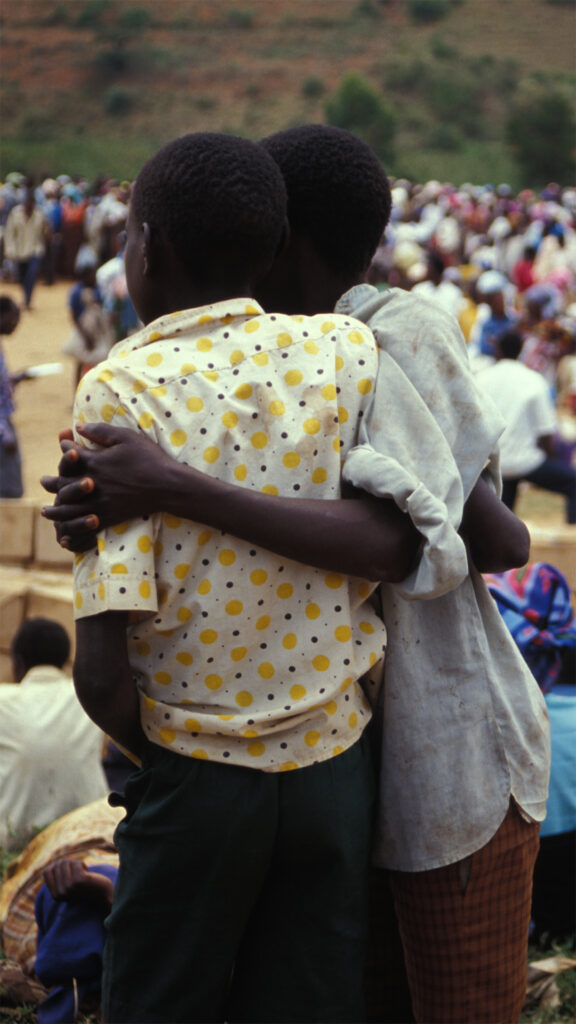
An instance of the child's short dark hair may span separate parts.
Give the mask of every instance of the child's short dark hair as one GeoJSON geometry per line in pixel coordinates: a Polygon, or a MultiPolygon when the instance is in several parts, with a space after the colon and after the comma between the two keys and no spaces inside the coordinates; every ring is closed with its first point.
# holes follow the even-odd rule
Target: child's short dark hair
{"type": "Polygon", "coordinates": [[[512,330],[508,330],[499,335],[497,339],[497,345],[500,356],[507,359],[517,359],[523,347],[523,337],[517,332],[512,330]]]}
{"type": "Polygon", "coordinates": [[[27,671],[37,665],[51,665],[62,668],[70,656],[70,639],[64,627],[54,620],[39,617],[25,620],[13,638],[11,649],[12,658],[19,656],[27,671]]]}
{"type": "Polygon", "coordinates": [[[15,301],[10,297],[6,295],[0,295],[0,317],[3,317],[9,314],[19,314],[19,308],[15,301]]]}
{"type": "Polygon", "coordinates": [[[142,168],[135,183],[132,200],[135,219],[163,233],[184,265],[202,280],[218,275],[219,280],[234,281],[258,280],[269,269],[281,240],[286,222],[286,191],[280,171],[274,161],[259,145],[248,140],[220,133],[192,133],[174,140],[159,150],[142,168]]]}
{"type": "Polygon", "coordinates": [[[391,193],[386,173],[375,154],[368,145],[348,131],[330,126],[312,124],[282,131],[261,140],[261,144],[275,159],[283,175],[288,195],[288,217],[290,226],[308,236],[319,254],[331,270],[352,283],[365,272],[379,243],[389,218],[391,207],[391,193]]]}

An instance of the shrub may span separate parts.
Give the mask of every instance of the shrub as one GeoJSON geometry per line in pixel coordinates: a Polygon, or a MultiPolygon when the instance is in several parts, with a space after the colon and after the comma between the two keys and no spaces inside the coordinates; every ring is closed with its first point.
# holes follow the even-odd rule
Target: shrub
{"type": "Polygon", "coordinates": [[[151,20],[151,14],[149,10],[138,7],[131,7],[121,12],[118,21],[121,29],[134,33],[143,32],[149,27],[151,20]]]}
{"type": "Polygon", "coordinates": [[[464,140],[459,130],[455,127],[449,124],[441,124],[436,124],[429,134],[428,139],[428,145],[433,149],[445,152],[458,152],[462,150],[464,144],[464,140]]]}
{"type": "Polygon", "coordinates": [[[437,60],[444,61],[446,60],[455,61],[459,55],[457,49],[449,44],[440,36],[434,36],[431,41],[430,48],[432,54],[437,60]]]}
{"type": "Polygon", "coordinates": [[[317,76],[310,76],[303,80],[301,88],[302,95],[307,99],[318,99],[325,91],[325,86],[323,81],[317,76]]]}
{"type": "Polygon", "coordinates": [[[76,26],[86,28],[96,26],[100,21],[103,15],[110,5],[110,0],[87,0],[77,17],[75,22],[76,26]]]}
{"type": "Polygon", "coordinates": [[[97,52],[93,59],[93,66],[106,76],[122,74],[128,70],[130,60],[128,52],[120,45],[97,52]]]}
{"type": "Polygon", "coordinates": [[[462,129],[471,134],[478,134],[482,105],[481,91],[476,82],[464,75],[442,74],[433,77],[429,85],[429,97],[435,117],[462,129]]]}
{"type": "Polygon", "coordinates": [[[132,109],[134,100],[131,92],[119,86],[113,86],[104,93],[104,108],[107,114],[117,117],[121,117],[125,115],[132,109]]]}
{"type": "Polygon", "coordinates": [[[376,2],[376,0],[359,0],[352,14],[353,19],[357,16],[363,18],[374,20],[378,19],[380,16],[380,11],[376,2]]]}
{"type": "Polygon", "coordinates": [[[386,89],[397,90],[403,93],[421,93],[428,89],[430,74],[429,64],[418,56],[403,57],[399,56],[391,59],[384,67],[383,83],[386,89]]]}
{"type": "Polygon", "coordinates": [[[24,114],[20,124],[20,129],[19,133],[20,137],[30,141],[43,141],[50,138],[50,126],[48,121],[41,113],[32,110],[24,114]]]}
{"type": "Polygon", "coordinates": [[[219,101],[217,97],[212,96],[205,94],[201,94],[192,98],[192,102],[196,109],[200,111],[206,111],[211,110],[217,107],[219,101]]]}
{"type": "Polygon", "coordinates": [[[544,184],[552,179],[567,185],[574,177],[574,148],[575,128],[573,106],[565,94],[545,87],[534,89],[512,108],[507,123],[507,137],[515,152],[517,161],[527,181],[535,180],[537,184],[544,184]]]}
{"type": "Polygon", "coordinates": [[[449,8],[448,0],[409,0],[409,12],[412,19],[417,22],[424,23],[431,23],[442,19],[447,15],[449,8]]]}
{"type": "Polygon", "coordinates": [[[243,31],[249,30],[254,27],[255,16],[253,10],[248,8],[242,9],[233,8],[226,13],[226,23],[231,29],[243,31]]]}
{"type": "Polygon", "coordinates": [[[344,76],[337,91],[326,101],[325,110],[328,123],[349,130],[365,140],[374,150],[378,157],[385,162],[393,161],[396,119],[380,96],[362,76],[352,72],[344,76]]]}

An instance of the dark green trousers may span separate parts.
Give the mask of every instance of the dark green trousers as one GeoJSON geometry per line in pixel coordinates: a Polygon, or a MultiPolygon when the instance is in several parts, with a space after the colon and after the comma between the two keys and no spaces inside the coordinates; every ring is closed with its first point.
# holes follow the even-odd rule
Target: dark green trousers
{"type": "Polygon", "coordinates": [[[223,1022],[308,1024],[364,1021],[363,974],[365,957],[368,866],[373,804],[373,771],[368,741],[364,738],[351,749],[330,761],[292,772],[266,773],[253,769],[189,759],[149,743],[142,769],[128,781],[126,792],[127,816],[116,832],[120,865],[105,954],[103,1017],[110,1024],[161,1022],[168,1024],[223,1022]]]}

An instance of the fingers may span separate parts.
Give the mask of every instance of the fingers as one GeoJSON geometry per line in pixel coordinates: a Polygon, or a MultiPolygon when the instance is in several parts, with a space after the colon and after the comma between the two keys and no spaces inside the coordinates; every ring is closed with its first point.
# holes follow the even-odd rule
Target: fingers
{"type": "Polygon", "coordinates": [[[61,444],[64,440],[73,441],[73,432],[71,428],[67,428],[60,431],[58,436],[61,444]]]}
{"type": "MultiPolygon", "coordinates": [[[[84,503],[83,513],[87,513],[88,496],[94,492],[95,486],[92,477],[84,477],[70,481],[69,479],[60,477],[42,477],[41,482],[45,490],[58,496],[56,505],[51,507],[69,506],[84,503]]],[[[51,506],[46,506],[43,511],[47,518],[52,518],[47,513],[51,506]]],[[[64,517],[59,513],[55,518],[60,520],[64,517]]]]}
{"type": "Polygon", "coordinates": [[[97,543],[97,533],[100,527],[100,521],[96,515],[88,515],[69,520],[62,524],[56,524],[56,532],[58,541],[61,547],[75,553],[79,553],[95,547],[97,543]]]}
{"type": "Polygon", "coordinates": [[[94,423],[92,424],[77,424],[76,428],[77,433],[91,441],[105,447],[109,447],[129,440],[134,437],[134,432],[127,429],[111,426],[105,423],[94,423]]]}
{"type": "Polygon", "coordinates": [[[60,477],[56,476],[42,476],[40,482],[44,489],[49,493],[54,494],[58,494],[59,490],[60,482],[60,477]]]}
{"type": "Polygon", "coordinates": [[[54,899],[61,900],[74,899],[81,887],[86,884],[86,879],[89,875],[84,862],[68,858],[64,858],[48,866],[43,873],[44,881],[54,899]]]}

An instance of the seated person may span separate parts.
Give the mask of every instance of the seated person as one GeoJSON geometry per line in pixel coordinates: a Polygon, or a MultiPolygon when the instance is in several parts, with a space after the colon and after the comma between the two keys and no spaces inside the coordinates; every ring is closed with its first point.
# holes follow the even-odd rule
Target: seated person
{"type": "Polygon", "coordinates": [[[35,971],[41,983],[49,989],[49,993],[38,1007],[38,1024],[58,1024],[62,1021],[74,1019],[77,1007],[82,1006],[97,1010],[101,1000],[102,959],[105,942],[104,921],[111,909],[118,870],[116,865],[100,864],[94,867],[87,867],[84,861],[66,857],[50,864],[44,871],[44,885],[40,888],[35,901],[35,915],[38,929],[35,971]]]}
{"type": "Polygon", "coordinates": [[[508,629],[544,693],[550,721],[551,739],[551,771],[546,816],[541,826],[539,852],[535,867],[532,900],[532,939],[548,946],[555,942],[573,942],[576,937],[576,675],[575,671],[576,635],[576,618],[573,611],[571,590],[567,580],[557,567],[544,563],[533,563],[521,569],[487,577],[487,583],[508,629]]]}
{"type": "Polygon", "coordinates": [[[80,978],[80,1004],[85,991],[92,998],[91,1010],[99,999],[99,981],[104,938],[102,922],[110,907],[118,864],[113,838],[114,832],[124,813],[123,809],[110,806],[104,797],[59,818],[31,840],[20,856],[9,865],[0,892],[0,943],[6,958],[0,962],[0,985],[15,1004],[42,1005],[38,1018],[44,1022],[74,1019],[73,977],[80,978]],[[85,983],[91,978],[95,983],[90,994],[85,983]],[[68,959],[68,967],[64,968],[64,953],[68,959]]]}
{"type": "Polygon", "coordinates": [[[14,680],[18,685],[0,685],[0,845],[11,847],[20,844],[37,829],[45,826],[66,812],[107,794],[108,790],[101,762],[103,741],[103,733],[88,717],[78,701],[71,678],[64,671],[70,652],[70,641],[65,629],[57,622],[42,618],[34,618],[25,621],[14,636],[11,647],[14,680]]]}

